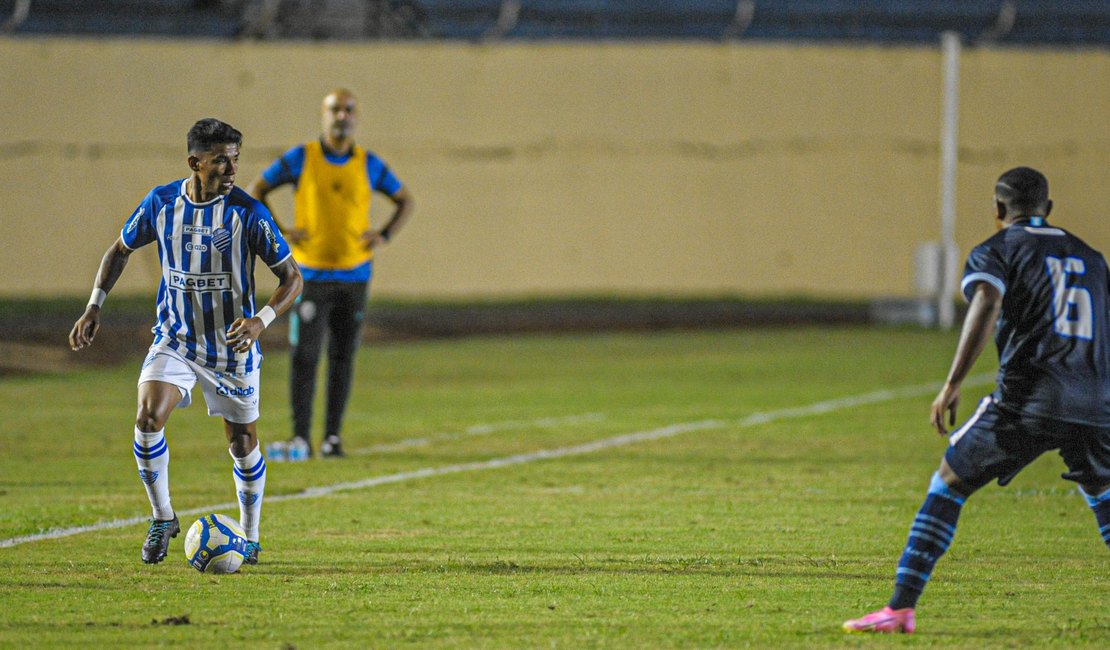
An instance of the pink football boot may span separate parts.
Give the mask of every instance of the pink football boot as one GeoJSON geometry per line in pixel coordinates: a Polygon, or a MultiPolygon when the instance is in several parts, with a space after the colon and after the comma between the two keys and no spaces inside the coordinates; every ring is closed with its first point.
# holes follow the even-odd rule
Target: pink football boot
{"type": "Polygon", "coordinates": [[[868,614],[860,618],[846,621],[842,627],[847,632],[905,633],[909,634],[914,632],[915,628],[914,609],[910,608],[894,610],[887,606],[880,610],[868,614]]]}

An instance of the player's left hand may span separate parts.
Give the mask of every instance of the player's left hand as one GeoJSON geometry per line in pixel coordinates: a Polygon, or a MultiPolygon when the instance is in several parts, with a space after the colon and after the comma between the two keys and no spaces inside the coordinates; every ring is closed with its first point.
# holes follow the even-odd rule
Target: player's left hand
{"type": "Polygon", "coordinates": [[[386,240],[379,231],[373,230],[366,230],[361,236],[360,240],[363,246],[368,250],[373,250],[382,244],[386,242],[386,240]]]}
{"type": "Polygon", "coordinates": [[[931,423],[940,435],[948,435],[948,426],[955,426],[957,410],[960,399],[960,390],[959,385],[954,385],[946,382],[931,405],[931,423]],[[946,425],[946,413],[947,417],[947,426],[946,425]]]}
{"type": "Polygon", "coordinates": [[[228,342],[236,352],[241,353],[248,352],[264,328],[261,320],[255,316],[251,318],[240,318],[235,320],[228,329],[227,334],[227,338],[228,342]]]}

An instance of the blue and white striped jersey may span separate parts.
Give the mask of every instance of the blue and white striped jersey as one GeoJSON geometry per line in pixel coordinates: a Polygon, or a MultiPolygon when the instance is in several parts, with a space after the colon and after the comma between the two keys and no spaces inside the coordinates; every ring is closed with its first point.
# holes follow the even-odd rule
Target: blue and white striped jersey
{"type": "Polygon", "coordinates": [[[262,354],[257,341],[247,354],[238,354],[228,345],[226,333],[234,319],[255,316],[255,257],[272,268],[291,256],[291,251],[266,207],[239,188],[202,204],[192,203],[186,192],[186,178],[151,190],[123,226],[121,234],[124,245],[133,250],[157,241],[162,275],[158,295],[154,342],[164,344],[191,360],[220,372],[247,373],[261,366],[262,354]]]}

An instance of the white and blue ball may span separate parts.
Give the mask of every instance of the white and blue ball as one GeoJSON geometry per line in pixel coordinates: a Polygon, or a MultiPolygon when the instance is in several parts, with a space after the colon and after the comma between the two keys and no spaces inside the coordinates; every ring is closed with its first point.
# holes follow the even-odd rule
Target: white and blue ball
{"type": "Polygon", "coordinates": [[[245,534],[238,521],[221,514],[209,514],[194,522],[186,535],[184,547],[187,562],[200,572],[225,574],[237,572],[243,562],[247,541],[245,534]]]}

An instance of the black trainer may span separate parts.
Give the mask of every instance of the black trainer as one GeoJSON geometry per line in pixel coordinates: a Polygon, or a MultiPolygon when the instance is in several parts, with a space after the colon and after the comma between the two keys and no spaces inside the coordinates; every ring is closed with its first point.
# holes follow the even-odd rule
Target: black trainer
{"type": "Polygon", "coordinates": [[[180,530],[178,517],[176,515],[170,520],[151,520],[146,540],[142,548],[142,562],[149,564],[155,564],[161,562],[167,555],[170,539],[177,536],[180,530]]]}
{"type": "Polygon", "coordinates": [[[340,438],[336,435],[329,435],[325,439],[320,446],[321,456],[325,458],[341,458],[346,456],[343,450],[340,438]]]}
{"type": "Polygon", "coordinates": [[[262,550],[260,544],[255,541],[247,541],[243,563],[251,565],[258,565],[258,557],[262,550]]]}

